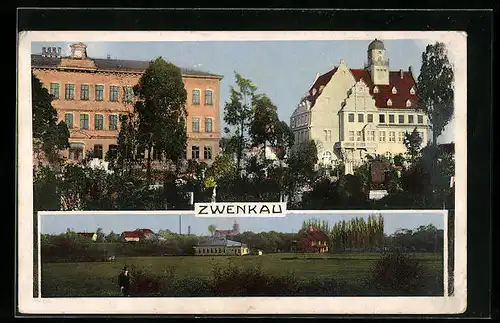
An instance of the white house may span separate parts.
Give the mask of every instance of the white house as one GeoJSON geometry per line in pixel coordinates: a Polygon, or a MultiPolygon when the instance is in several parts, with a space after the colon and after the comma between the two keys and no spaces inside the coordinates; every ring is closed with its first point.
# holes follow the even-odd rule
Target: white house
{"type": "Polygon", "coordinates": [[[416,82],[410,67],[408,71],[390,71],[383,42],[376,39],[369,44],[367,54],[367,62],[362,69],[349,68],[344,60],[340,60],[340,64],[322,75],[318,74],[309,90],[291,116],[290,124],[297,144],[313,139],[317,145],[319,162],[325,165],[331,165],[341,159],[346,165],[346,173],[352,173],[355,167],[361,163],[366,154],[393,156],[406,151],[403,140],[405,132],[412,132],[415,127],[423,139],[423,145],[427,142],[428,123],[425,113],[420,109],[416,88],[416,82]]]}

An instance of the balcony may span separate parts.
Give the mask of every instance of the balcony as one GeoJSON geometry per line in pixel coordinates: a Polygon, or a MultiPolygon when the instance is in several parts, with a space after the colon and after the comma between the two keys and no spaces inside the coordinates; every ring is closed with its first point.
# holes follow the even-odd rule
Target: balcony
{"type": "Polygon", "coordinates": [[[365,149],[369,150],[376,149],[377,145],[376,142],[358,141],[342,141],[341,144],[341,148],[352,149],[365,149]]]}

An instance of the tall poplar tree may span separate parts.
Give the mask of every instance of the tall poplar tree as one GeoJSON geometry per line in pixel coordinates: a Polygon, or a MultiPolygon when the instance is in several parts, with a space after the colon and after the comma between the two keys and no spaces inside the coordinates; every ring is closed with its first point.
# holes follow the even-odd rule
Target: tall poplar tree
{"type": "Polygon", "coordinates": [[[430,44],[426,47],[426,51],[422,55],[422,64],[418,78],[417,86],[420,105],[427,114],[429,120],[432,126],[432,144],[437,145],[437,139],[441,134],[453,115],[454,109],[454,91],[453,87],[454,73],[453,68],[448,58],[445,44],[441,42],[437,42],[434,44],[430,44]]]}

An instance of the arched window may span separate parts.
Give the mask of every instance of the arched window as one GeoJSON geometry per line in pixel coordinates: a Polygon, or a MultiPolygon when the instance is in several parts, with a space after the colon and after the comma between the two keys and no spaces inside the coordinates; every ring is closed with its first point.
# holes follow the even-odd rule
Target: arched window
{"type": "Polygon", "coordinates": [[[413,95],[415,94],[415,89],[412,87],[410,90],[410,94],[413,95]]]}
{"type": "Polygon", "coordinates": [[[397,90],[396,87],[393,87],[392,90],[392,94],[397,94],[397,90]]]}
{"type": "Polygon", "coordinates": [[[387,101],[387,106],[392,106],[392,101],[393,100],[389,99],[387,101]]]}
{"type": "Polygon", "coordinates": [[[373,89],[373,93],[379,93],[379,90],[377,86],[376,85],[373,89]]]}
{"type": "Polygon", "coordinates": [[[406,107],[411,107],[411,101],[408,99],[406,102],[406,107]]]}

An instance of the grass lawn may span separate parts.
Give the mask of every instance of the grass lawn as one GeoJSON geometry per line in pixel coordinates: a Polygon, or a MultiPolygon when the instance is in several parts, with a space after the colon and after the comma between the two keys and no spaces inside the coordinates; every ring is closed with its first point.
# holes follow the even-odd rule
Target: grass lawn
{"type": "MultiPolygon", "coordinates": [[[[118,296],[117,277],[124,265],[146,267],[157,274],[169,269],[173,269],[177,277],[204,277],[210,280],[213,263],[225,268],[230,262],[246,267],[252,267],[260,263],[263,271],[273,275],[284,275],[288,273],[293,273],[300,279],[330,277],[355,284],[362,281],[369,275],[371,266],[381,254],[363,253],[329,254],[325,255],[317,254],[302,254],[278,253],[259,256],[250,255],[246,256],[181,256],[116,258],[116,262],[42,263],[42,297],[118,296]]],[[[425,284],[427,289],[435,294],[443,293],[443,269],[442,254],[423,253],[413,255],[420,260],[426,274],[425,284]]]]}

